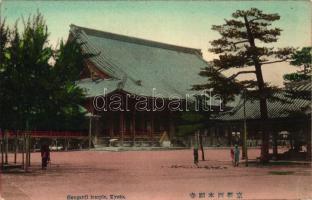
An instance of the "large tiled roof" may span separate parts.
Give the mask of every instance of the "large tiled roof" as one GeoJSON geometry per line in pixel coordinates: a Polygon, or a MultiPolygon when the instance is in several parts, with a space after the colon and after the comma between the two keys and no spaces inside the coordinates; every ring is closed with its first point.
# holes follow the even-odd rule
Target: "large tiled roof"
{"type": "MultiPolygon", "coordinates": [[[[293,116],[298,116],[294,114],[300,113],[305,115],[309,109],[311,105],[311,101],[306,99],[300,98],[295,98],[289,95],[288,91],[282,91],[273,95],[283,101],[277,100],[273,101],[267,100],[268,114],[269,119],[285,118],[293,116]]],[[[244,118],[244,100],[245,99],[241,98],[237,106],[230,111],[223,113],[219,114],[216,118],[218,120],[230,121],[243,120],[244,118]]],[[[246,119],[261,119],[260,110],[260,104],[259,100],[247,100],[245,104],[246,119]]]]}
{"type": "Polygon", "coordinates": [[[82,27],[71,25],[70,32],[81,43],[84,52],[95,54],[90,60],[97,68],[112,77],[111,79],[94,81],[87,79],[79,81],[78,85],[87,90],[87,96],[91,97],[98,95],[102,95],[104,89],[111,92],[118,89],[121,89],[129,93],[145,96],[152,96],[153,88],[156,88],[156,93],[163,97],[168,97],[172,95],[184,97],[187,93],[195,94],[196,92],[191,90],[192,85],[205,83],[208,80],[198,75],[201,69],[208,66],[207,62],[202,59],[200,49],[189,48],[136,38],[100,31],[82,27]]]}

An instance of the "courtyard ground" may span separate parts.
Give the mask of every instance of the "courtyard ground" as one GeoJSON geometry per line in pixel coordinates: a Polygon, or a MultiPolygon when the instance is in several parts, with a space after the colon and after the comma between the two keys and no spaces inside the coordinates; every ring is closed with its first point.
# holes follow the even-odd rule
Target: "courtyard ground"
{"type": "MultiPolygon", "coordinates": [[[[52,200],[83,199],[93,199],[164,200],[218,199],[312,199],[312,191],[311,166],[301,164],[265,166],[253,164],[246,168],[243,164],[235,168],[231,166],[229,149],[207,149],[205,152],[207,160],[201,161],[198,168],[193,165],[192,150],[143,151],[127,151],[119,152],[97,151],[51,152],[51,164],[46,172],[40,169],[40,153],[32,153],[32,166],[29,173],[11,173],[1,174],[1,187],[0,194],[4,200],[52,200]]],[[[259,154],[259,149],[250,149],[249,154],[250,159],[255,159],[259,154]]]]}

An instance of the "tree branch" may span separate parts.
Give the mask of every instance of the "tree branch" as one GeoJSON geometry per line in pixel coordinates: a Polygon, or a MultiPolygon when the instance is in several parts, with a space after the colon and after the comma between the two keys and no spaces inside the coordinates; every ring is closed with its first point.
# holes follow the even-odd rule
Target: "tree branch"
{"type": "Polygon", "coordinates": [[[248,42],[248,40],[241,40],[243,41],[234,42],[230,42],[230,43],[234,48],[236,52],[237,48],[236,45],[239,44],[248,42]]]}
{"type": "Polygon", "coordinates": [[[230,43],[234,45],[238,44],[248,42],[248,40],[244,40],[236,42],[232,42],[230,43]]]}
{"type": "Polygon", "coordinates": [[[282,62],[284,62],[288,60],[286,57],[285,59],[277,60],[276,61],[264,62],[260,63],[261,65],[270,64],[282,62]]]}
{"type": "Polygon", "coordinates": [[[262,17],[259,17],[249,20],[249,22],[253,22],[259,20],[264,20],[264,18],[262,17]]]}
{"type": "Polygon", "coordinates": [[[233,79],[240,75],[241,74],[246,74],[255,73],[257,72],[253,70],[251,71],[241,71],[229,77],[229,79],[233,79]]]}
{"type": "Polygon", "coordinates": [[[215,68],[216,72],[221,72],[225,70],[222,68],[216,68],[216,70],[215,68]]]}

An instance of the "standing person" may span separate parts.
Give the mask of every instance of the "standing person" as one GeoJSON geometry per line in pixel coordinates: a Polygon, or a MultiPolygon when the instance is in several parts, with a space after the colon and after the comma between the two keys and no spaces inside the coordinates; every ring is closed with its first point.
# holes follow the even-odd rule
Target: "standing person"
{"type": "Polygon", "coordinates": [[[238,146],[236,143],[234,150],[234,166],[238,166],[239,165],[239,161],[240,151],[238,146]]]}
{"type": "Polygon", "coordinates": [[[47,144],[43,144],[41,147],[41,152],[42,164],[42,168],[44,171],[47,167],[48,161],[50,161],[50,150],[48,145],[47,144]]]}
{"type": "Polygon", "coordinates": [[[233,166],[235,166],[234,157],[234,149],[231,147],[230,153],[233,166]]]}
{"type": "Polygon", "coordinates": [[[198,145],[194,145],[193,153],[194,159],[194,163],[197,167],[198,165],[198,145]]]}

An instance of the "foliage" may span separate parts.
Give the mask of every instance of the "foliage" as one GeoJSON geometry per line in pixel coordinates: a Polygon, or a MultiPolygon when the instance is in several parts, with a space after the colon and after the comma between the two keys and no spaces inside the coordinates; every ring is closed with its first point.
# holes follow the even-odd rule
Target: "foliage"
{"type": "Polygon", "coordinates": [[[1,20],[3,21],[0,21],[0,97],[1,95],[0,102],[0,115],[3,116],[0,120],[4,117],[4,111],[7,111],[7,107],[10,106],[11,103],[7,95],[7,90],[5,87],[5,82],[7,81],[7,77],[4,75],[6,74],[5,71],[7,67],[7,59],[8,61],[7,53],[8,49],[7,47],[9,43],[10,32],[8,28],[5,24],[5,20],[1,20]]]}
{"type": "Polygon", "coordinates": [[[296,82],[304,81],[305,80],[309,80],[311,77],[312,76],[304,73],[299,72],[295,72],[293,73],[285,74],[283,77],[285,81],[296,82]]]}
{"type": "Polygon", "coordinates": [[[195,85],[194,89],[198,90],[207,89],[211,89],[222,96],[224,100],[232,100],[235,94],[239,93],[243,90],[249,90],[248,95],[252,94],[253,99],[262,97],[267,98],[277,89],[265,83],[263,79],[261,66],[278,62],[282,62],[290,59],[290,56],[293,51],[293,48],[282,48],[276,49],[267,45],[277,41],[282,30],[278,28],[272,28],[271,23],[281,18],[278,14],[266,14],[256,8],[252,8],[249,10],[238,10],[232,14],[233,19],[225,20],[225,24],[221,25],[213,25],[212,30],[218,31],[221,36],[221,38],[212,41],[210,51],[219,55],[219,59],[215,59],[211,62],[212,67],[204,69],[200,72],[200,76],[208,77],[210,83],[203,85],[195,85]],[[231,68],[243,69],[229,77],[226,77],[220,73],[231,68]],[[256,76],[256,79],[253,79],[241,81],[237,80],[237,77],[243,74],[252,74],[256,76]],[[242,70],[247,67],[254,67],[254,70],[242,70]]]}
{"type": "Polygon", "coordinates": [[[301,67],[303,67],[303,69],[298,71],[294,73],[286,74],[284,75],[284,79],[285,81],[296,82],[307,80],[308,80],[311,78],[312,66],[311,62],[312,54],[312,47],[304,47],[300,50],[297,50],[291,57],[291,59],[290,64],[294,66],[301,67]]]}
{"type": "Polygon", "coordinates": [[[295,52],[292,56],[292,61],[290,63],[293,65],[298,66],[302,66],[302,65],[306,67],[307,68],[311,68],[311,61],[312,53],[311,55],[312,47],[304,47],[300,50],[295,52]]]}
{"type": "Polygon", "coordinates": [[[207,118],[205,114],[204,113],[192,112],[184,112],[180,114],[178,122],[178,132],[179,136],[190,135],[195,133],[193,132],[200,130],[204,128],[207,122],[207,118]]]}
{"type": "Polygon", "coordinates": [[[216,108],[212,107],[211,110],[206,110],[208,109],[209,99],[206,97],[199,95],[195,97],[195,101],[193,102],[189,102],[190,105],[188,107],[193,109],[191,110],[179,113],[177,122],[178,126],[178,132],[180,136],[190,135],[196,133],[194,132],[198,131],[202,130],[211,126],[212,122],[210,119],[212,115],[217,113],[219,111],[215,111],[216,108]]]}
{"type": "MultiPolygon", "coordinates": [[[[234,79],[229,79],[222,74],[216,69],[211,67],[206,67],[206,68],[202,70],[198,75],[208,77],[208,82],[204,84],[198,85],[194,85],[193,88],[195,90],[211,90],[221,96],[225,104],[227,101],[231,101],[234,100],[234,95],[239,93],[241,91],[241,87],[240,85],[236,83],[234,79]]],[[[210,64],[213,65],[213,63],[210,64]]]]}
{"type": "Polygon", "coordinates": [[[2,41],[6,41],[0,47],[1,61],[0,82],[1,84],[0,93],[2,97],[0,101],[0,110],[1,114],[0,127],[4,129],[26,129],[27,125],[29,129],[51,130],[57,130],[64,129],[69,130],[79,128],[83,125],[84,115],[80,112],[79,107],[83,100],[84,95],[82,90],[76,87],[74,81],[79,78],[78,66],[78,58],[82,57],[80,50],[69,43],[61,44],[59,49],[55,52],[48,43],[49,35],[48,28],[42,15],[39,12],[37,15],[31,16],[26,20],[22,20],[24,25],[23,30],[19,30],[17,21],[14,28],[8,29],[4,21],[1,23],[0,35],[2,41]],[[50,63],[54,58],[55,66],[50,63]]]}

